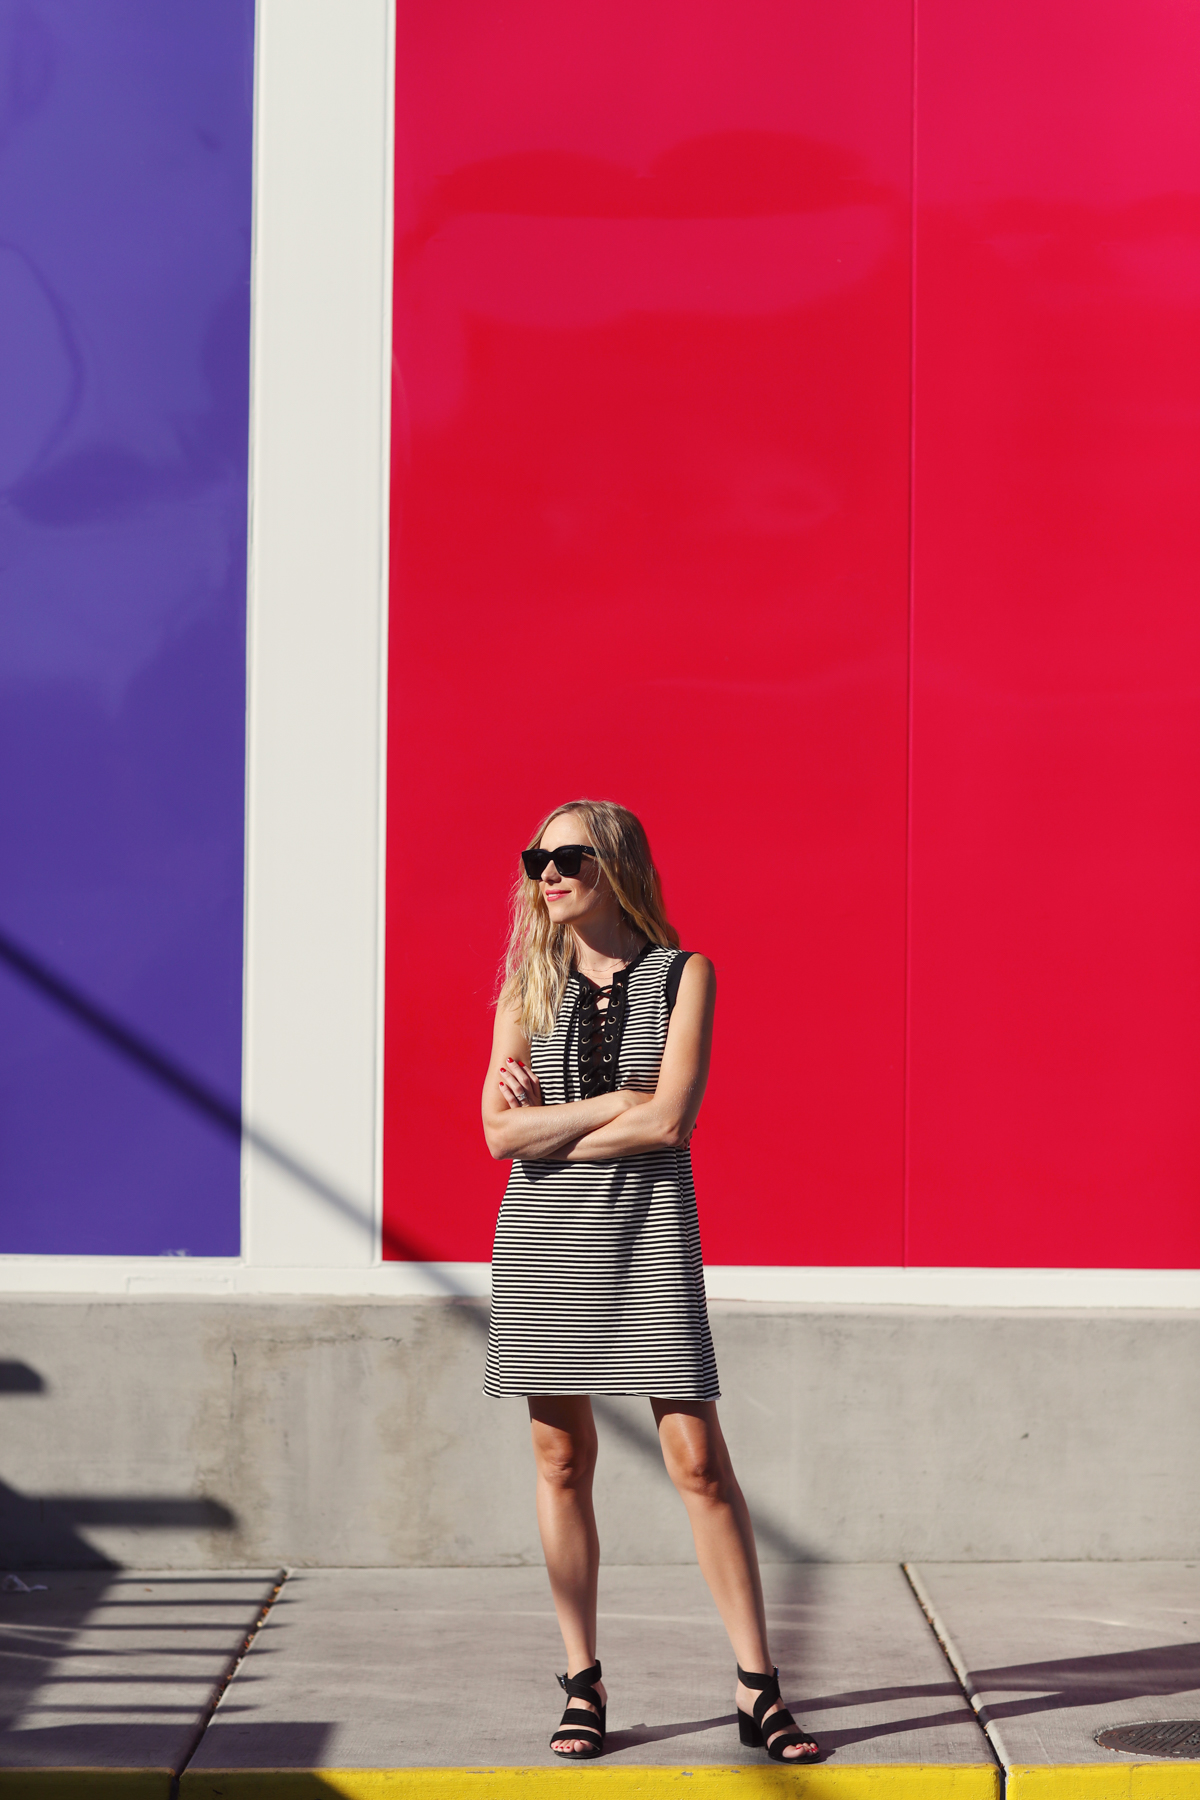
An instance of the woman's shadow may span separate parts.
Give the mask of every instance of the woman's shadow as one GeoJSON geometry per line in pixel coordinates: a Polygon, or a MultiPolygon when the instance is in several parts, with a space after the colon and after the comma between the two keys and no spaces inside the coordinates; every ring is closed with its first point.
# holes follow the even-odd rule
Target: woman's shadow
{"type": "Polygon", "coordinates": [[[720,1717],[652,1726],[641,1724],[622,1730],[608,1732],[606,1740],[606,1754],[611,1754],[648,1744],[728,1726],[735,1727],[737,1723],[736,1714],[732,1713],[720,1717]]]}
{"type": "MultiPolygon", "coordinates": [[[[655,1726],[640,1724],[623,1730],[611,1731],[607,1734],[605,1756],[676,1738],[724,1728],[734,1729],[738,1725],[736,1712],[711,1718],[671,1723],[655,1726]]],[[[813,1767],[813,1762],[826,1761],[831,1752],[828,1746],[823,1745],[821,1757],[806,1761],[805,1766],[813,1767]]]]}

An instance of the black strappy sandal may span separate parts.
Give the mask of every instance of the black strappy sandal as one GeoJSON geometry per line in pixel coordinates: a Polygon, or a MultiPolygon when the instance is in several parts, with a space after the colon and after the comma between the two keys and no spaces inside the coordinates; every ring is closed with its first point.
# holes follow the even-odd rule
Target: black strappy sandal
{"type": "Polygon", "coordinates": [[[565,1760],[583,1760],[595,1758],[603,1753],[606,1728],[606,1703],[602,1703],[594,1684],[601,1679],[601,1665],[599,1661],[575,1676],[565,1674],[556,1677],[567,1696],[590,1702],[597,1710],[595,1714],[569,1705],[563,1714],[560,1725],[550,1739],[550,1750],[565,1760]],[[579,1739],[585,1733],[597,1739],[596,1743],[583,1750],[568,1750],[559,1748],[559,1743],[579,1739]]]}
{"type": "Polygon", "coordinates": [[[791,1713],[782,1706],[777,1666],[770,1676],[746,1672],[739,1666],[737,1670],[738,1681],[748,1688],[759,1690],[752,1716],[738,1708],[739,1738],[743,1746],[765,1748],[770,1759],[791,1764],[809,1763],[818,1759],[821,1750],[813,1737],[797,1725],[791,1713]],[[802,1743],[813,1743],[814,1749],[793,1757],[784,1757],[784,1749],[802,1743]],[[764,1715],[776,1702],[780,1702],[778,1710],[767,1720],[764,1715]]]}

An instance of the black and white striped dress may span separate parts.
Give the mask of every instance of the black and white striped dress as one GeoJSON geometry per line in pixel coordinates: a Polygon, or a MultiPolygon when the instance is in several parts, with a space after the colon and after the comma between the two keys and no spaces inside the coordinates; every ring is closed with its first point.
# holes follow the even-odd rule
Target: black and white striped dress
{"type": "MultiPolygon", "coordinates": [[[[492,1396],[606,1394],[708,1401],[720,1394],[707,1313],[690,1146],[658,1148],[605,1162],[577,1163],[514,1160],[495,1234],[484,1394],[492,1396]]],[[[650,945],[615,980],[611,1007],[622,1013],[616,1085],[651,1092],[656,1085],[670,1017],[667,978],[680,953],[650,945]]],[[[532,1038],[531,1061],[547,1105],[581,1098],[580,1020],[585,978],[572,975],[551,1035],[532,1038]]]]}

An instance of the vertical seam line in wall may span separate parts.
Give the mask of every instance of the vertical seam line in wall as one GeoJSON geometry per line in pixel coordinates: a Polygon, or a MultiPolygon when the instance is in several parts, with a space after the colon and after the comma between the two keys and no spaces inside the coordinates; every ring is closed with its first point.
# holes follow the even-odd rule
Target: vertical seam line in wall
{"type": "Polygon", "coordinates": [[[910,154],[910,207],[909,484],[906,705],[904,929],[903,1023],[902,1028],[902,1264],[910,1266],[911,1092],[912,932],[913,840],[913,741],[916,428],[917,126],[918,0],[912,0],[910,95],[911,113],[910,154]]]}
{"type": "Polygon", "coordinates": [[[1007,1771],[1003,1749],[985,1708],[979,1699],[962,1656],[939,1615],[916,1569],[906,1561],[901,1566],[917,1604],[930,1627],[964,1697],[974,1713],[989,1748],[999,1768],[1001,1800],[1006,1793],[1007,1771]]]}
{"type": "Polygon", "coordinates": [[[222,1675],[215,1686],[171,1784],[171,1800],[177,1800],[180,1778],[196,1754],[217,1709],[249,1650],[257,1633],[261,1630],[291,1571],[283,1569],[278,1571],[275,1583],[252,1626],[240,1645],[230,1658],[222,1675]]]}
{"type": "Polygon", "coordinates": [[[384,222],[381,319],[380,541],[380,604],[378,710],[378,766],[375,1069],[374,1166],[374,1229],[373,1262],[378,1266],[383,1261],[383,1141],[385,1108],[387,852],[387,789],[390,609],[391,459],[394,318],[395,109],[397,86],[396,0],[385,0],[387,19],[383,64],[385,133],[384,222]]]}
{"type": "Polygon", "coordinates": [[[257,611],[255,589],[255,542],[257,521],[258,401],[259,356],[258,351],[259,298],[260,170],[263,126],[262,41],[265,30],[265,6],[258,0],[254,9],[252,109],[249,394],[246,479],[247,489],[244,766],[243,931],[243,974],[240,1089],[243,1127],[239,1173],[239,1254],[242,1261],[248,1260],[251,1234],[249,1148],[244,1128],[252,1100],[250,1089],[252,1022],[250,1004],[250,962],[254,881],[252,815],[254,779],[254,686],[256,662],[254,643],[257,611]]]}

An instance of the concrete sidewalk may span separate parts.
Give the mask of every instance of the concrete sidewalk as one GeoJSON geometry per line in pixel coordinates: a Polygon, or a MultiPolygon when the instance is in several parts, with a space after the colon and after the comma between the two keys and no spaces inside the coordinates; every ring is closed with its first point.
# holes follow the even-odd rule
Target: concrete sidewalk
{"type": "Polygon", "coordinates": [[[546,1748],[564,1700],[553,1678],[563,1656],[541,1569],[315,1570],[202,1577],[96,1573],[41,1576],[50,1592],[0,1595],[0,1686],[8,1728],[0,1744],[0,1792],[50,1797],[99,1794],[209,1800],[458,1795],[505,1800],[550,1786],[612,1797],[674,1793],[691,1800],[786,1793],[886,1800],[1048,1800],[1200,1800],[1200,1760],[1122,1754],[1096,1745],[1094,1733],[1110,1725],[1200,1718],[1200,1576],[1195,1565],[934,1565],[911,1571],[878,1565],[769,1565],[764,1572],[772,1637],[789,1705],[821,1742],[827,1760],[806,1769],[784,1768],[740,1747],[733,1713],[733,1664],[707,1590],[694,1566],[606,1568],[601,1585],[601,1653],[610,1694],[608,1755],[593,1764],[563,1765],[546,1748]]]}
{"type": "MultiPolygon", "coordinates": [[[[609,1752],[601,1762],[567,1767],[546,1746],[565,1702],[553,1678],[563,1656],[544,1574],[540,1569],[300,1572],[288,1581],[184,1777],[182,1792],[192,1800],[266,1789],[248,1780],[231,1788],[230,1773],[317,1767],[349,1782],[353,1771],[487,1769],[511,1772],[480,1790],[508,1794],[568,1778],[610,1790],[615,1771],[638,1772],[634,1791],[646,1794],[675,1783],[679,1769],[739,1775],[733,1790],[742,1794],[773,1770],[762,1753],[740,1748],[733,1705],[735,1667],[707,1589],[695,1567],[607,1569],[602,1576],[600,1639],[609,1695],[609,1752]]],[[[996,1769],[984,1738],[901,1570],[877,1566],[768,1567],[765,1573],[773,1645],[795,1713],[835,1757],[824,1776],[847,1794],[862,1791],[865,1771],[895,1770],[895,1793],[991,1797],[996,1769]]],[[[375,1793],[371,1782],[338,1791],[375,1793]]]]}
{"type": "Polygon", "coordinates": [[[1033,1565],[923,1565],[909,1573],[1007,1772],[1008,1796],[1155,1796],[1200,1795],[1200,1568],[1200,1562],[1109,1565],[1048,1563],[1033,1565]],[[1188,1757],[1169,1760],[1151,1750],[1141,1756],[1115,1752],[1096,1743],[1096,1734],[1113,1728],[1171,1722],[1193,1728],[1167,1735],[1166,1743],[1183,1741],[1188,1757]]]}

